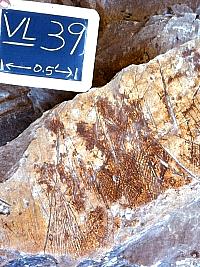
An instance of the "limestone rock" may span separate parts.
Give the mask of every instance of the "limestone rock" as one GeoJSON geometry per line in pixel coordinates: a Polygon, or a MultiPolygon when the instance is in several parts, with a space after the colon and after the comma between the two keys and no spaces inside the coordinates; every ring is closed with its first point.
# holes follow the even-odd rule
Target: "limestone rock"
{"type": "Polygon", "coordinates": [[[96,58],[94,80],[94,85],[97,86],[106,84],[118,71],[131,64],[138,64],[147,62],[155,57],[196,37],[200,36],[200,21],[197,17],[197,14],[192,12],[193,11],[186,6],[182,5],[177,6],[172,6],[171,11],[166,12],[164,15],[156,15],[149,18],[146,23],[142,22],[134,21],[130,19],[119,21],[110,22],[105,28],[100,36],[99,41],[96,58]]]}
{"type": "Polygon", "coordinates": [[[31,266],[38,267],[54,267],[58,266],[57,261],[52,257],[47,255],[45,255],[40,256],[32,256],[26,257],[28,256],[18,258],[18,259],[10,261],[10,262],[4,265],[4,267],[21,267],[25,266],[27,267],[31,266]]]}
{"type": "MultiPolygon", "coordinates": [[[[15,86],[0,84],[0,146],[4,145],[18,136],[22,132],[35,120],[42,115],[43,112],[53,107],[57,104],[63,101],[71,99],[76,95],[75,93],[55,90],[47,90],[40,88],[29,88],[25,87],[15,86]]],[[[69,0],[65,0],[63,4],[70,5],[74,4],[69,0]]],[[[63,3],[58,1],[44,1],[42,2],[63,3]]]]}
{"type": "Polygon", "coordinates": [[[72,92],[67,92],[51,90],[34,88],[29,88],[25,87],[15,86],[0,84],[0,146],[4,145],[18,136],[22,132],[35,120],[42,115],[43,112],[53,107],[57,104],[63,101],[68,100],[73,98],[76,94],[72,92]]]}
{"type": "Polygon", "coordinates": [[[27,88],[18,87],[6,85],[1,85],[0,88],[0,146],[6,144],[6,142],[10,141],[16,137],[25,129],[30,125],[30,123],[38,117],[38,114],[34,110],[33,106],[30,100],[27,95],[29,93],[29,89],[27,88]]]}
{"type": "Polygon", "coordinates": [[[121,21],[126,20],[137,21],[142,22],[146,20],[150,17],[157,14],[162,14],[166,9],[170,9],[173,6],[179,4],[186,6],[188,6],[183,10],[187,12],[189,7],[194,11],[200,5],[198,0],[193,1],[185,0],[180,1],[174,0],[168,0],[164,1],[154,0],[145,1],[141,0],[134,1],[126,0],[109,0],[105,1],[101,0],[72,0],[75,4],[84,7],[88,7],[97,9],[104,21],[104,25],[115,21],[121,21]]]}
{"type": "MultiPolygon", "coordinates": [[[[91,8],[95,9],[99,12],[101,19],[97,52],[93,86],[100,86],[104,85],[111,80],[118,71],[131,64],[138,64],[146,62],[158,55],[167,51],[194,38],[199,36],[199,20],[195,20],[198,12],[199,1],[191,1],[185,0],[180,2],[176,0],[158,1],[159,0],[143,1],[144,0],[135,1],[125,0],[127,1],[115,0],[104,1],[98,0],[72,0],[74,6],[78,6],[86,8],[91,8]]],[[[59,3],[65,3],[61,0],[59,3]]]]}
{"type": "MultiPolygon", "coordinates": [[[[183,1],[183,3],[178,5],[176,1],[146,1],[145,5],[140,0],[136,5],[136,1],[71,1],[45,0],[42,2],[47,2],[93,8],[97,9],[101,16],[101,21],[94,76],[94,86],[98,86],[106,84],[119,71],[125,67],[133,63],[137,64],[147,62],[159,54],[164,53],[170,49],[190,40],[199,35],[199,20],[197,14],[193,12],[199,3],[195,1],[183,1]],[[156,13],[165,15],[158,15],[154,16],[156,13]]],[[[75,95],[75,93],[57,91],[53,90],[46,90],[39,88],[25,88],[0,85],[1,94],[0,98],[0,147],[15,138],[32,122],[41,115],[46,110],[63,101],[72,99],[75,95]],[[5,97],[8,93],[10,97],[5,97]]]]}
{"type": "Polygon", "coordinates": [[[31,88],[31,89],[28,94],[28,96],[32,103],[35,112],[40,112],[41,114],[45,111],[50,109],[61,102],[73,99],[76,94],[75,92],[65,91],[56,90],[52,90],[40,88],[31,88]]]}
{"type": "Polygon", "coordinates": [[[0,149],[0,175],[1,179],[0,190],[0,201],[9,204],[9,214],[0,214],[0,248],[18,250],[27,253],[47,253],[57,257],[63,255],[73,258],[77,264],[86,257],[98,263],[102,256],[102,262],[108,259],[103,254],[121,243],[119,257],[129,264],[150,266],[158,262],[166,262],[166,257],[170,262],[190,260],[195,251],[199,252],[199,231],[198,226],[199,214],[198,210],[200,165],[199,160],[199,105],[200,97],[199,92],[200,40],[196,39],[184,45],[154,59],[147,64],[130,66],[117,75],[107,86],[97,89],[92,89],[87,93],[78,95],[71,101],[65,102],[45,114],[16,139],[0,149]]]}

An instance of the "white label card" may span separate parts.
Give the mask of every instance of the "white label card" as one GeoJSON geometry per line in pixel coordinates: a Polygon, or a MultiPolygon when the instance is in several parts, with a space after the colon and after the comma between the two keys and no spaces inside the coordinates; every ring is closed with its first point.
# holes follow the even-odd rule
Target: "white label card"
{"type": "Polygon", "coordinates": [[[63,90],[69,91],[84,92],[90,89],[92,85],[93,73],[98,32],[99,20],[99,15],[95,10],[75,7],[19,0],[10,0],[10,6],[0,10],[1,31],[0,40],[0,82],[8,84],[63,90]]]}

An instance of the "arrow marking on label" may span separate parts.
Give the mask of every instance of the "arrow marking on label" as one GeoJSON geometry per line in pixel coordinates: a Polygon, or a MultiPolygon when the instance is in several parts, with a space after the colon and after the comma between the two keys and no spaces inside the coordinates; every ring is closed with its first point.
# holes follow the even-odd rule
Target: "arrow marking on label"
{"type": "Polygon", "coordinates": [[[74,76],[74,80],[78,80],[78,68],[76,68],[74,76]]]}
{"type": "Polygon", "coordinates": [[[0,66],[0,70],[3,71],[4,69],[4,64],[2,59],[1,58],[0,66]]]}
{"type": "Polygon", "coordinates": [[[8,69],[8,70],[12,70],[10,69],[13,68],[25,69],[29,70],[33,68],[26,66],[22,66],[14,65],[14,63],[7,63],[6,66],[8,69]]]}
{"type": "Polygon", "coordinates": [[[70,67],[66,68],[68,69],[68,71],[58,70],[56,69],[60,66],[59,65],[58,63],[55,68],[55,72],[65,74],[69,74],[65,77],[67,78],[73,75],[72,71],[70,67]]]}

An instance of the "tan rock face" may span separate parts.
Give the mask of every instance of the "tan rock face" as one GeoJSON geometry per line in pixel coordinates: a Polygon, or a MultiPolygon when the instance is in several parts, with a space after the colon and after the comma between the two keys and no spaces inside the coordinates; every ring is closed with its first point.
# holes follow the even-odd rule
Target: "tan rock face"
{"type": "MultiPolygon", "coordinates": [[[[132,214],[140,207],[150,203],[169,189],[174,190],[174,195],[178,194],[178,189],[196,180],[199,173],[199,147],[200,143],[198,127],[198,123],[200,44],[200,40],[194,40],[178,49],[173,50],[143,65],[137,66],[133,65],[125,69],[120,73],[107,86],[97,89],[92,89],[87,93],[78,95],[73,101],[64,102],[37,121],[18,138],[0,150],[0,156],[2,164],[1,170],[0,199],[0,207],[4,212],[0,218],[0,244],[1,248],[9,248],[21,250],[25,252],[45,252],[57,255],[66,254],[76,258],[93,254],[98,251],[102,253],[120,240],[126,241],[131,236],[126,234],[126,228],[135,226],[138,222],[132,219],[132,214]],[[15,155],[8,152],[15,148],[15,155]],[[5,204],[9,211],[5,216],[5,204]]],[[[163,209],[159,215],[165,214],[163,209]]]]}
{"type": "MultiPolygon", "coordinates": [[[[145,1],[141,0],[136,1],[124,0],[109,0],[105,1],[101,0],[75,0],[76,4],[78,4],[83,7],[96,8],[104,19],[106,23],[109,23],[115,21],[131,20],[134,21],[144,21],[153,15],[157,14],[161,14],[166,8],[170,8],[174,5],[179,4],[185,5],[195,10],[199,5],[199,0],[193,1],[185,0],[181,1],[171,0],[162,1],[156,0],[145,1]]],[[[186,8],[185,11],[189,11],[186,8]]]]}
{"type": "Polygon", "coordinates": [[[89,8],[94,8],[99,12],[101,19],[95,67],[93,86],[102,86],[109,82],[114,77],[116,73],[120,71],[125,67],[131,64],[138,64],[145,63],[152,59],[158,55],[167,51],[194,38],[199,36],[199,21],[196,11],[200,4],[199,1],[183,1],[171,0],[163,1],[153,0],[147,1],[141,0],[137,1],[123,0],[110,0],[106,1],[96,0],[73,0],[74,5],[89,8]]]}
{"type": "Polygon", "coordinates": [[[172,6],[174,11],[169,12],[166,14],[151,16],[145,23],[144,21],[140,22],[129,19],[130,20],[114,21],[110,22],[104,29],[102,34],[100,34],[99,43],[97,50],[96,61],[95,65],[94,82],[95,86],[103,85],[110,81],[118,71],[131,64],[138,64],[145,63],[159,55],[168,51],[171,49],[199,36],[200,20],[196,18],[197,15],[190,9],[184,14],[184,6],[180,4],[179,8],[172,6]]]}
{"type": "Polygon", "coordinates": [[[133,1],[127,0],[123,1],[119,0],[115,1],[75,0],[69,1],[57,0],[45,1],[59,4],[72,5],[87,8],[91,8],[95,9],[99,12],[101,20],[99,34],[99,39],[97,49],[93,86],[102,86],[109,82],[114,76],[118,72],[128,65],[145,63],[156,56],[169,50],[194,38],[199,36],[199,19],[197,15],[198,11],[199,1],[189,1],[187,0],[179,2],[175,0],[159,1],[155,0],[147,1],[133,1]]]}
{"type": "MultiPolygon", "coordinates": [[[[145,1],[106,1],[52,0],[42,0],[46,2],[85,7],[94,8],[98,11],[101,17],[101,22],[94,74],[93,86],[100,86],[105,84],[111,80],[118,71],[131,64],[138,64],[147,62],[158,55],[163,53],[198,36],[199,36],[199,19],[197,6],[199,5],[198,1],[183,1],[179,5],[176,0],[162,1],[145,1]]],[[[76,93],[41,89],[42,88],[23,88],[11,86],[0,85],[0,147],[15,138],[29,125],[45,111],[66,100],[72,99],[76,93]]]]}

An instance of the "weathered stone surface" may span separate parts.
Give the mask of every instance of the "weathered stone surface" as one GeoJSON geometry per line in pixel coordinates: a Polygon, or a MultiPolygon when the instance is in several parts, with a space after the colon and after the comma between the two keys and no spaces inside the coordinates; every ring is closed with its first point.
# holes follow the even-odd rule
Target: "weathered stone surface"
{"type": "Polygon", "coordinates": [[[0,87],[0,146],[6,144],[6,142],[10,141],[19,135],[23,130],[29,126],[32,121],[38,118],[39,114],[36,113],[30,100],[27,95],[29,93],[29,89],[25,88],[6,85],[1,84],[0,87]]]}
{"type": "MultiPolygon", "coordinates": [[[[60,4],[88,7],[97,9],[101,16],[101,23],[94,75],[94,86],[98,86],[106,84],[119,71],[123,68],[133,63],[137,64],[147,62],[159,54],[164,53],[170,49],[190,40],[199,35],[199,28],[198,9],[193,13],[199,4],[198,1],[182,1],[181,5],[174,1],[146,1],[145,6],[143,1],[78,1],[45,0],[42,2],[48,2],[60,4]],[[154,15],[164,13],[164,15],[154,15]]],[[[17,87],[5,86],[0,85],[3,96],[9,93],[10,97],[0,96],[1,100],[4,99],[0,106],[0,146],[5,144],[16,137],[32,122],[41,115],[46,110],[63,101],[72,99],[76,94],[65,92],[60,92],[52,90],[34,89],[29,93],[30,89],[17,87]],[[7,110],[4,113],[5,105],[7,110]]]]}
{"type": "Polygon", "coordinates": [[[6,267],[25,267],[23,266],[30,267],[54,267],[58,266],[57,260],[53,258],[54,257],[43,255],[39,256],[36,256],[22,257],[15,260],[13,260],[3,266],[6,267]]]}
{"type": "MultiPolygon", "coordinates": [[[[199,229],[199,221],[200,219],[198,210],[200,205],[199,198],[199,184],[198,184],[192,186],[192,191],[189,187],[179,191],[180,195],[178,196],[167,194],[165,201],[165,207],[169,212],[162,218],[156,219],[157,223],[152,226],[141,235],[134,239],[134,233],[133,235],[133,239],[123,246],[119,248],[115,252],[118,257],[124,259],[130,264],[134,263],[139,265],[150,266],[154,264],[159,264],[156,266],[163,266],[164,262],[168,266],[172,266],[177,262],[184,261],[185,259],[189,259],[195,261],[195,258],[199,258],[199,252],[200,248],[199,243],[200,234],[199,229]],[[173,205],[171,212],[168,205],[173,205]],[[192,196],[196,192],[197,196],[192,196]],[[176,203],[177,200],[178,206],[176,203]]],[[[146,208],[145,213],[142,211],[144,217],[140,219],[145,221],[145,217],[153,213],[159,217],[157,210],[151,211],[146,208]]],[[[160,210],[160,205],[163,199],[160,199],[160,204],[157,200],[157,209],[160,210]]],[[[185,266],[191,266],[190,264],[185,266]]],[[[135,234],[136,236],[137,230],[135,234]]]]}
{"type": "MultiPolygon", "coordinates": [[[[104,21],[104,24],[109,24],[110,22],[117,21],[130,20],[135,21],[139,21],[141,22],[146,20],[150,17],[156,14],[162,14],[166,9],[170,9],[174,5],[181,4],[187,6],[195,11],[200,4],[198,0],[193,1],[185,0],[180,1],[174,0],[168,0],[164,1],[154,0],[147,1],[139,0],[135,1],[125,0],[109,0],[105,1],[101,0],[72,0],[76,5],[80,5],[82,7],[88,7],[97,9],[104,21]]],[[[185,8],[183,12],[188,11],[188,8],[185,8]]]]}
{"type": "Polygon", "coordinates": [[[126,243],[125,249],[120,251],[120,257],[129,264],[150,266],[159,261],[165,262],[165,256],[170,255],[169,262],[186,260],[199,249],[198,209],[199,187],[199,149],[200,143],[198,127],[199,115],[198,104],[200,100],[199,92],[200,40],[196,39],[182,46],[156,58],[147,64],[130,66],[117,75],[107,86],[76,96],[74,100],[62,103],[54,109],[46,113],[18,138],[0,149],[1,172],[0,199],[9,205],[10,214],[0,214],[0,246],[29,253],[45,252],[56,256],[67,255],[79,261],[84,257],[91,257],[95,261],[115,245],[126,243]],[[183,257],[179,254],[183,250],[183,257]]]}
{"type": "Polygon", "coordinates": [[[105,28],[99,39],[99,41],[96,58],[94,81],[95,86],[104,85],[119,71],[123,68],[133,63],[138,64],[147,62],[154,57],[167,51],[194,38],[199,36],[200,32],[200,21],[197,17],[197,14],[192,12],[193,11],[184,5],[172,6],[172,7],[168,12],[167,9],[164,15],[156,15],[149,18],[145,23],[143,22],[133,21],[132,19],[119,21],[110,22],[105,28]]]}
{"type": "Polygon", "coordinates": [[[0,249],[0,266],[3,267],[58,267],[71,267],[76,265],[75,261],[66,257],[67,256],[59,257],[58,261],[55,257],[47,254],[38,254],[32,255],[21,252],[14,250],[10,250],[0,249]]]}
{"type": "Polygon", "coordinates": [[[8,85],[0,84],[0,146],[4,145],[18,136],[22,132],[35,120],[42,115],[43,112],[53,107],[57,104],[63,101],[72,99],[76,94],[71,92],[58,91],[45,89],[21,87],[8,85]]]}
{"type": "MultiPolygon", "coordinates": [[[[35,120],[42,115],[43,112],[53,107],[57,104],[63,101],[72,99],[76,94],[71,92],[67,92],[55,90],[47,90],[40,88],[31,88],[15,86],[0,84],[0,146],[4,145],[18,136],[22,132],[35,120]]],[[[70,5],[74,4],[69,0],[65,0],[63,4],[70,5]]],[[[62,4],[62,1],[42,1],[47,2],[58,3],[62,4]]]]}
{"type": "Polygon", "coordinates": [[[171,0],[163,1],[153,0],[144,2],[143,0],[136,1],[124,0],[126,1],[118,0],[115,1],[111,0],[107,1],[95,0],[73,0],[74,5],[77,6],[96,9],[99,13],[101,18],[101,22],[99,34],[99,40],[95,66],[94,81],[93,86],[100,86],[104,85],[111,80],[118,71],[131,64],[138,64],[146,62],[158,55],[164,53],[170,49],[186,42],[199,35],[199,21],[194,21],[198,12],[199,1],[181,1],[171,0]],[[193,13],[197,10],[197,14],[193,13]],[[161,15],[155,17],[155,15],[161,15]]]}
{"type": "Polygon", "coordinates": [[[96,9],[100,13],[101,21],[95,66],[94,81],[94,86],[100,86],[104,85],[111,80],[118,71],[131,64],[138,64],[146,62],[158,55],[164,53],[170,49],[186,42],[194,38],[199,36],[199,20],[197,16],[198,12],[199,1],[193,1],[185,0],[180,2],[176,0],[161,1],[153,0],[145,2],[141,0],[137,1],[132,1],[128,0],[124,1],[119,0],[115,1],[83,0],[73,0],[68,2],[61,0],[46,0],[42,2],[49,2],[96,9]]]}

